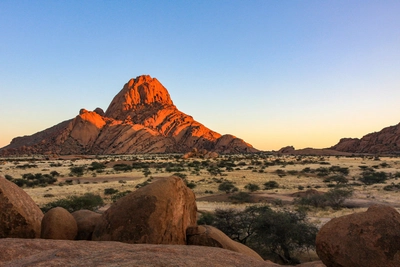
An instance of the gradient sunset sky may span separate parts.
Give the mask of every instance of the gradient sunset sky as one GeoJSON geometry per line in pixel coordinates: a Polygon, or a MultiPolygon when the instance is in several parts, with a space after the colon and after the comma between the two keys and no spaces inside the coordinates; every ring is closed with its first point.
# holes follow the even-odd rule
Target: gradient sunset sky
{"type": "Polygon", "coordinates": [[[308,147],[321,148],[334,145],[343,137],[361,137],[366,134],[400,122],[400,1],[396,0],[303,0],[272,0],[148,1],[73,1],[37,1],[1,0],[0,5],[0,128],[0,147],[8,145],[13,137],[33,134],[77,115],[82,107],[92,111],[98,106],[106,110],[111,101],[129,79],[144,74],[157,78],[168,90],[175,105],[182,111],[211,129],[222,134],[232,134],[262,150],[276,150],[291,144],[297,149],[308,147]]]}

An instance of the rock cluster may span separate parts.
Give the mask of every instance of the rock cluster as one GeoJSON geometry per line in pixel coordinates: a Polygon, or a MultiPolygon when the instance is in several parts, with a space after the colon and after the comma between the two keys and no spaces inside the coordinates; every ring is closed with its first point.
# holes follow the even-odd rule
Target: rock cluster
{"type": "Polygon", "coordinates": [[[185,153],[190,151],[194,148],[223,153],[243,153],[258,152],[251,145],[232,135],[222,135],[209,129],[202,124],[196,121],[190,116],[178,110],[173,103],[167,90],[158,80],[146,75],[129,80],[111,102],[105,113],[100,107],[91,112],[81,108],[78,117],[61,123],[45,130],[29,136],[14,138],[10,145],[0,149],[0,155],[47,154],[57,154],[61,155],[72,154],[115,154],[138,153],[185,153]]]}
{"type": "Polygon", "coordinates": [[[378,132],[371,133],[364,136],[360,139],[356,138],[342,138],[339,143],[330,148],[339,151],[353,153],[385,154],[400,154],[400,124],[398,124],[394,126],[387,127],[378,132]]]}

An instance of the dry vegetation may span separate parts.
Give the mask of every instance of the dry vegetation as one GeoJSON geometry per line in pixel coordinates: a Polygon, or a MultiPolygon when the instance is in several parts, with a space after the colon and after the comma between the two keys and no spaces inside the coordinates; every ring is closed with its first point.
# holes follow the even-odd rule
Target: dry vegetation
{"type": "Polygon", "coordinates": [[[323,208],[307,207],[308,216],[315,222],[322,224],[330,218],[364,210],[373,203],[384,203],[399,208],[400,190],[400,157],[375,157],[369,156],[361,157],[281,156],[264,154],[242,155],[227,155],[212,159],[182,159],[180,155],[145,155],[82,157],[62,157],[55,159],[47,159],[42,157],[24,158],[0,159],[0,175],[14,181],[19,180],[20,184],[24,175],[32,179],[30,183],[21,185],[39,206],[72,195],[82,195],[88,192],[100,195],[108,205],[112,202],[112,197],[121,192],[138,190],[137,188],[158,179],[176,174],[185,179],[197,196],[199,211],[212,211],[218,208],[226,208],[231,207],[243,209],[251,203],[267,202],[274,206],[284,207],[288,209],[298,209],[299,205],[293,203],[297,193],[313,189],[319,192],[327,192],[338,184],[353,189],[353,195],[345,201],[342,208],[323,207],[323,208]],[[384,173],[386,180],[381,183],[367,183],[360,180],[366,170],[372,173],[384,173]],[[57,179],[54,184],[33,184],[33,177],[46,175],[57,179]],[[219,192],[219,185],[230,180],[237,191],[233,193],[219,192]],[[275,181],[278,187],[265,190],[264,183],[275,181]],[[243,199],[235,200],[229,197],[240,192],[246,192],[243,199]],[[257,185],[260,189],[250,192],[248,184],[257,185]],[[346,180],[332,178],[330,182],[326,179],[336,176],[342,177],[346,180]]]}

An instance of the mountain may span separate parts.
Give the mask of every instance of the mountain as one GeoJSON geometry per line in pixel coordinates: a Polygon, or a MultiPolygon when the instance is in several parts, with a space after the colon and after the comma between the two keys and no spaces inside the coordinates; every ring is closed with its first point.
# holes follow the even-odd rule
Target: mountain
{"type": "Polygon", "coordinates": [[[0,155],[5,156],[15,155],[54,154],[64,155],[73,154],[118,154],[141,153],[185,153],[190,151],[194,148],[223,153],[249,153],[258,151],[249,144],[232,135],[222,135],[209,129],[186,114],[178,110],[174,104],[167,90],[158,80],[147,75],[142,75],[128,81],[123,88],[114,98],[105,112],[98,107],[93,111],[81,109],[78,115],[74,118],[60,123],[52,127],[29,136],[14,138],[10,144],[0,150],[0,155]]]}
{"type": "Polygon", "coordinates": [[[395,125],[387,127],[378,132],[371,133],[364,136],[360,139],[356,138],[342,138],[339,143],[335,145],[330,148],[331,149],[344,152],[357,153],[380,154],[400,154],[400,124],[395,125]]]}

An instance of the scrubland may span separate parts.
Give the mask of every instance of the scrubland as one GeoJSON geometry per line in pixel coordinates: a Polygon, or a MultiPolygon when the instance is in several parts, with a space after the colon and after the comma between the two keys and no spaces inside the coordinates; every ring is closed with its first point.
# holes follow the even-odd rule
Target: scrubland
{"type": "Polygon", "coordinates": [[[300,206],[293,201],[306,192],[323,193],[338,187],[350,188],[354,193],[338,207],[316,207],[311,205],[307,208],[308,214],[313,220],[323,223],[330,218],[364,210],[373,203],[383,203],[399,208],[400,172],[400,158],[394,157],[357,156],[352,157],[336,156],[283,156],[266,154],[224,155],[214,159],[183,159],[178,153],[169,155],[135,155],[79,157],[69,156],[52,159],[39,157],[1,159],[0,174],[20,185],[35,201],[40,206],[52,201],[72,195],[82,195],[89,192],[100,195],[108,205],[113,202],[112,194],[135,190],[155,180],[172,175],[179,175],[195,193],[199,211],[212,211],[218,208],[226,208],[230,207],[241,209],[253,203],[265,203],[294,210],[300,206]],[[34,177],[52,176],[56,181],[51,184],[35,181],[34,177]],[[220,191],[222,183],[234,185],[230,190],[220,191]],[[371,181],[362,179],[369,176],[371,181]],[[378,179],[373,178],[377,173],[378,179]]]}

